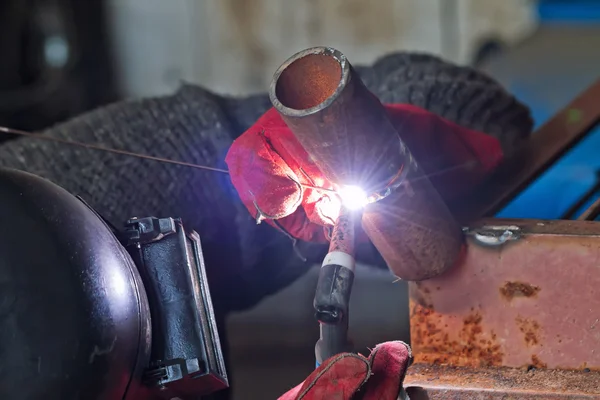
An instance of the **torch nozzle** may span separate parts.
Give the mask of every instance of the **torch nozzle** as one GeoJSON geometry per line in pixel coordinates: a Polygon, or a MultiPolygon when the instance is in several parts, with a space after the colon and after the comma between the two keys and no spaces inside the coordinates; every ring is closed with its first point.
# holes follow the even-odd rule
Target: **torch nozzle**
{"type": "Polygon", "coordinates": [[[347,331],[348,327],[349,302],[354,279],[354,215],[346,209],[342,208],[340,215],[333,229],[329,251],[323,262],[320,272],[314,300],[315,317],[321,325],[321,337],[316,346],[316,354],[318,362],[348,349],[347,331]]]}

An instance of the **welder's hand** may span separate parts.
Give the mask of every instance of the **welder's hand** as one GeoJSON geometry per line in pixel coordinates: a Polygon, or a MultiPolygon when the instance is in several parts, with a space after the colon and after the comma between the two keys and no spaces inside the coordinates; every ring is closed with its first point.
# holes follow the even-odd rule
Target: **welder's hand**
{"type": "Polygon", "coordinates": [[[358,354],[344,353],[333,357],[327,360],[318,368],[302,383],[281,396],[278,400],[297,400],[338,399],[342,400],[355,398],[356,393],[361,393],[361,400],[397,400],[399,395],[407,369],[412,361],[412,356],[409,346],[399,341],[382,343],[373,350],[368,358],[358,354]]]}
{"type": "MultiPolygon", "coordinates": [[[[312,189],[311,186],[327,189],[334,188],[323,176],[276,111],[271,108],[251,127],[233,143],[226,158],[232,181],[246,207],[257,220],[264,220],[301,240],[316,242],[327,242],[324,226],[332,225],[337,217],[340,201],[336,194],[325,190],[312,189]]],[[[463,128],[425,110],[406,104],[385,105],[393,124],[419,164],[444,199],[448,200],[463,195],[489,173],[502,158],[501,146],[498,140],[488,135],[463,128]]]]}

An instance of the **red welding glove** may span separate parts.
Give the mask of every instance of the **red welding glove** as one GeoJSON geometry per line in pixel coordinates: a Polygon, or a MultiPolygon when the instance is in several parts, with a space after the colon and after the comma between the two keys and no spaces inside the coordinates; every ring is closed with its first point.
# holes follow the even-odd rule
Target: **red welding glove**
{"type": "MultiPolygon", "coordinates": [[[[325,227],[332,225],[337,217],[340,202],[336,195],[330,192],[312,189],[306,186],[334,189],[332,184],[325,179],[279,115],[273,107],[232,144],[226,158],[233,184],[252,216],[259,221],[264,220],[301,240],[316,242],[328,242],[325,227]]],[[[450,200],[465,194],[495,168],[502,157],[501,143],[491,136],[461,127],[425,110],[406,104],[385,105],[391,121],[425,173],[429,175],[431,182],[445,200],[450,200]]]]}
{"type": "Polygon", "coordinates": [[[400,392],[407,369],[412,361],[412,356],[409,346],[399,340],[378,345],[367,358],[359,354],[345,353],[333,357],[327,360],[318,368],[302,383],[281,396],[278,400],[301,400],[334,399],[345,400],[356,399],[359,395],[361,400],[397,400],[400,392]]]}

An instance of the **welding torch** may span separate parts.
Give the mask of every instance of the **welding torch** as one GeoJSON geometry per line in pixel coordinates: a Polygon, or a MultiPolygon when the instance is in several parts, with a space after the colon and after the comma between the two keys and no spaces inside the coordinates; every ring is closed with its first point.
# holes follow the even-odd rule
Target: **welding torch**
{"type": "Polygon", "coordinates": [[[317,367],[325,360],[337,354],[350,351],[351,347],[348,340],[349,306],[350,297],[354,279],[355,262],[354,251],[355,240],[354,223],[357,214],[342,206],[339,217],[332,230],[329,251],[324,259],[320,271],[314,301],[315,316],[320,326],[320,337],[315,347],[316,363],[317,367]]]}
{"type": "Polygon", "coordinates": [[[391,121],[384,106],[366,87],[345,56],[337,50],[327,47],[315,47],[297,53],[282,64],[274,75],[269,92],[271,103],[325,178],[341,189],[358,188],[368,194],[363,201],[358,201],[360,212],[352,212],[345,203],[333,230],[329,254],[325,258],[321,269],[314,302],[317,319],[320,323],[321,335],[316,347],[317,362],[348,349],[348,305],[354,277],[354,224],[359,223],[390,269],[399,278],[412,281],[428,279],[441,274],[451,267],[459,257],[463,241],[462,231],[438,193],[419,167],[391,121]]]}

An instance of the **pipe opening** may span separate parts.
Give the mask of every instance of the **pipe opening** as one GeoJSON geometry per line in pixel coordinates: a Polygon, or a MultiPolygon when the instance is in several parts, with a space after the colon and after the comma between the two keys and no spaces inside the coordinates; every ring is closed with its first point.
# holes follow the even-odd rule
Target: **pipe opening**
{"type": "Polygon", "coordinates": [[[342,78],[342,69],[340,63],[333,57],[329,55],[319,54],[309,54],[292,62],[283,70],[278,79],[275,86],[275,93],[277,98],[282,105],[288,108],[298,110],[306,110],[317,106],[322,103],[334,94],[342,78]]]}

